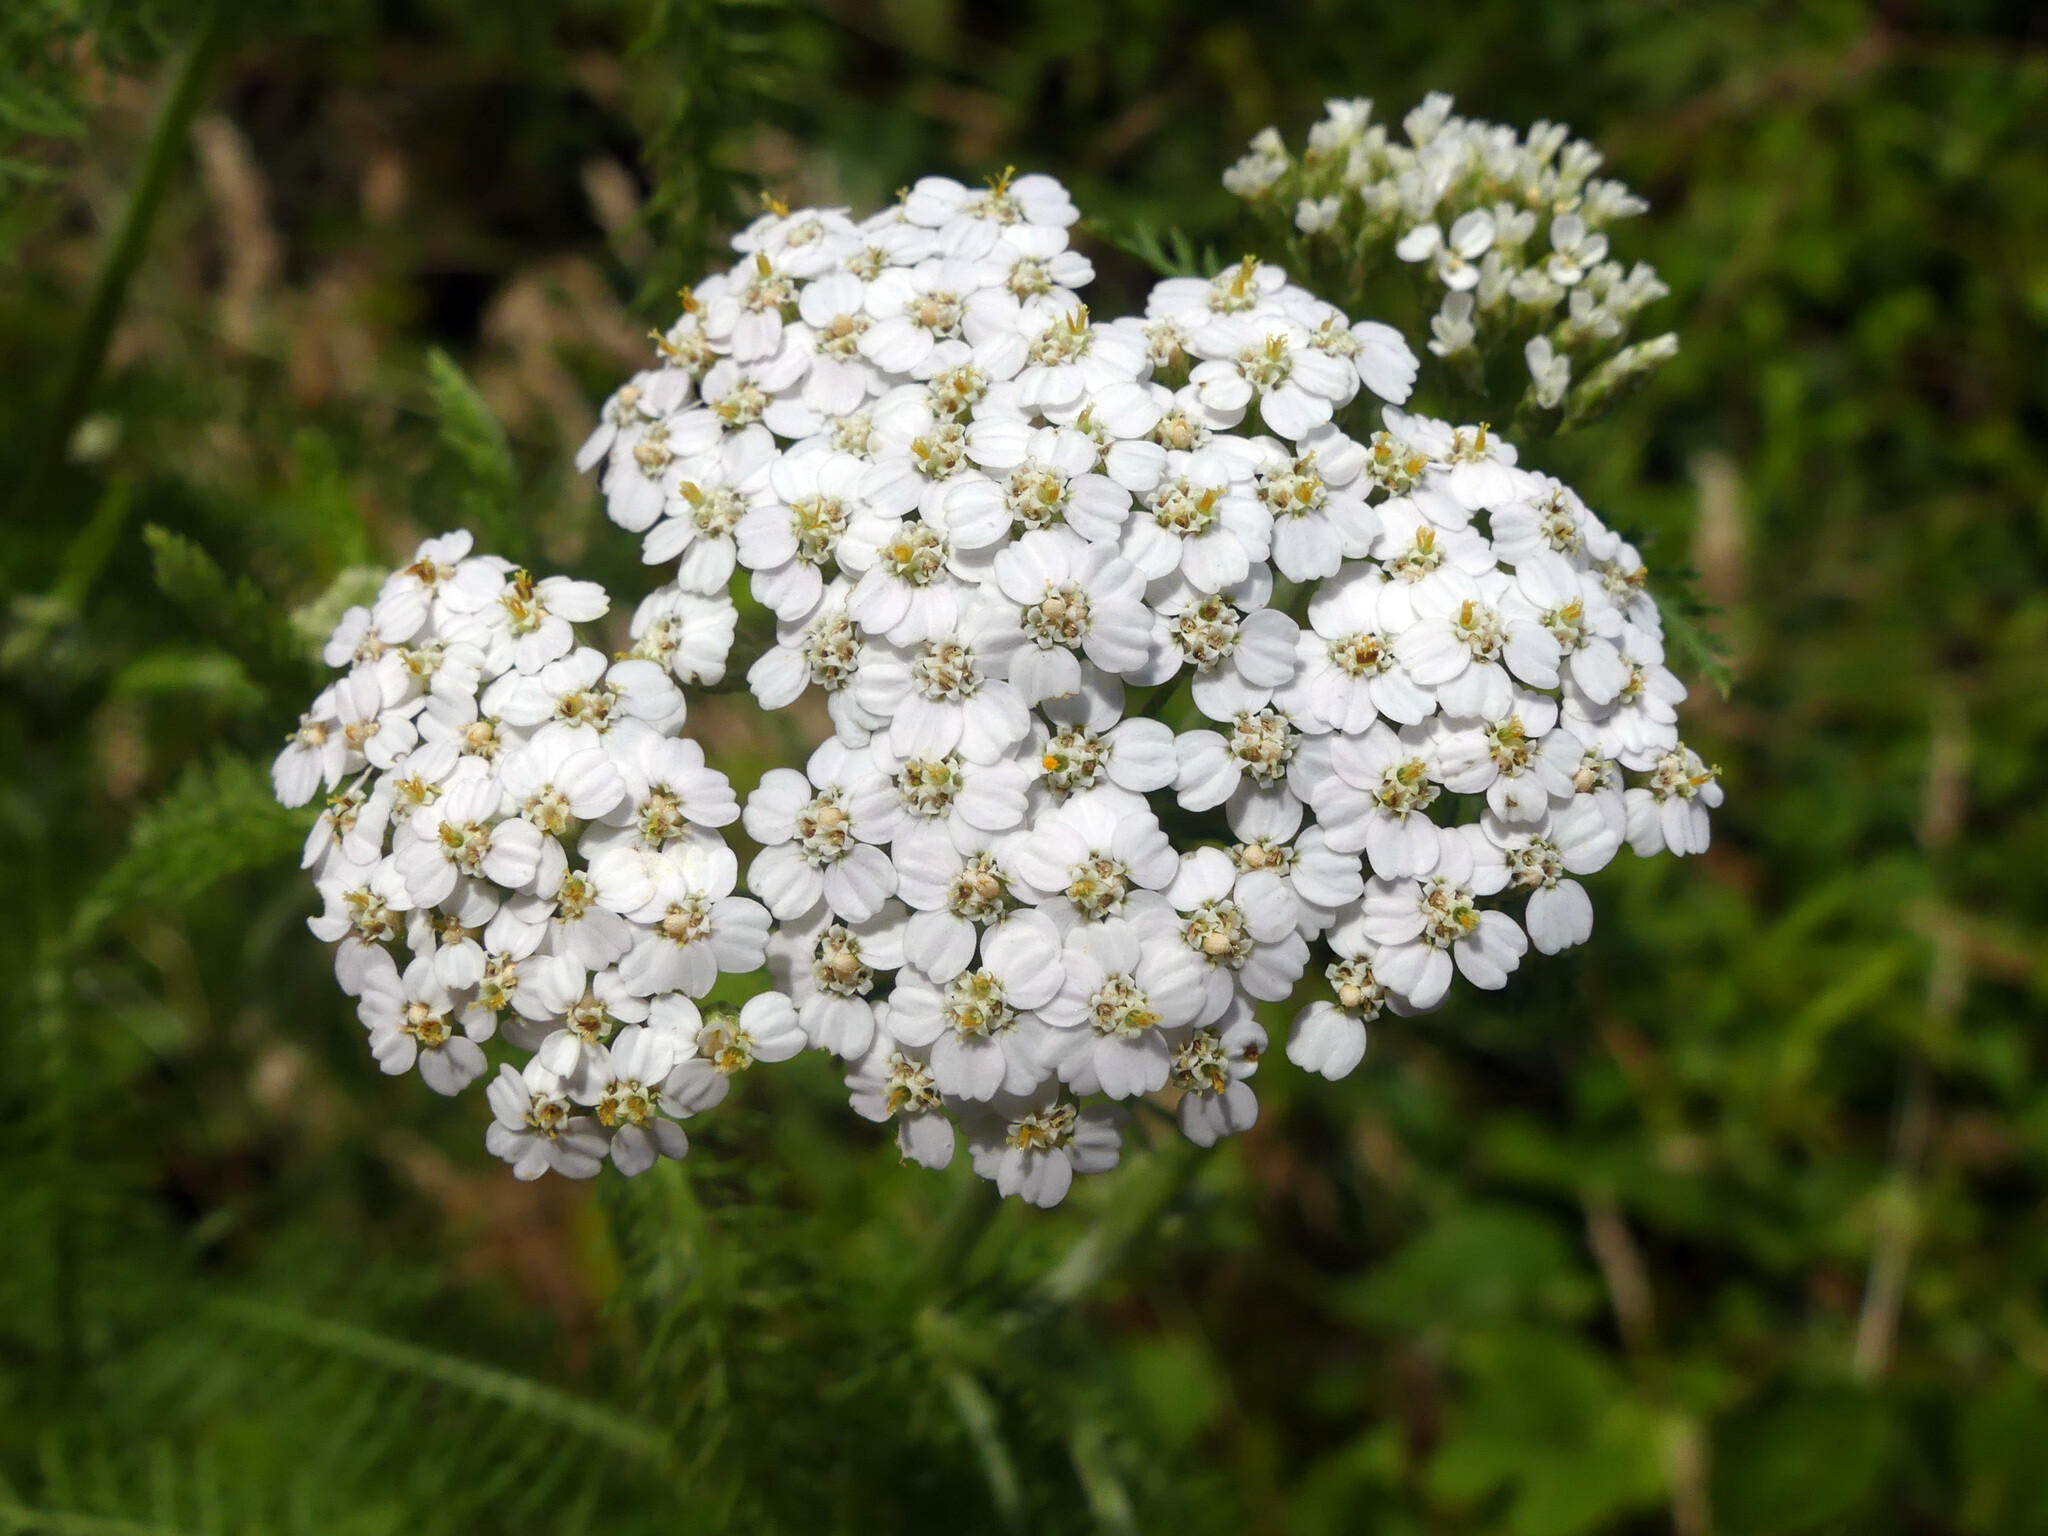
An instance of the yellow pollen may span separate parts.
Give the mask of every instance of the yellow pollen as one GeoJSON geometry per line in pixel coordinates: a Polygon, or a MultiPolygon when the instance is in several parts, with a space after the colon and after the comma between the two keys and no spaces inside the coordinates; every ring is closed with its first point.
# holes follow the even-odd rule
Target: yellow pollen
{"type": "Polygon", "coordinates": [[[1048,753],[1041,759],[1043,768],[1047,771],[1057,771],[1060,766],[1060,760],[1056,755],[1048,753]]]}

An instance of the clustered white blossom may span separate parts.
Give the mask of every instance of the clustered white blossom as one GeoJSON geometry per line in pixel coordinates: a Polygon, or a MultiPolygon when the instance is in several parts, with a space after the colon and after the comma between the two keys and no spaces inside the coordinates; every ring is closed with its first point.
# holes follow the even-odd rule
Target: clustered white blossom
{"type": "Polygon", "coordinates": [[[1125,1103],[1169,1091],[1182,1132],[1203,1146],[1253,1125],[1265,1034],[1253,1010],[1312,990],[1286,1045],[1295,1064],[1335,1079],[1356,1067],[1377,1014],[1438,1007],[1454,976],[1499,989],[1530,946],[1550,954],[1588,938],[1593,910],[1578,881],[1617,852],[1701,851],[1720,787],[1676,732],[1679,699],[1637,552],[1491,431],[1403,413],[1417,361],[1396,331],[1350,318],[1256,260],[1156,286],[1141,317],[1101,320],[1078,297],[1093,269],[1068,243],[1076,208],[1050,177],[1005,177],[980,190],[929,177],[876,217],[776,208],[735,238],[739,264],[690,291],[654,366],[613,395],[580,463],[599,466],[609,514],[677,577],[642,606],[633,660],[532,643],[531,613],[594,618],[602,597],[436,543],[338,631],[329,659],[355,668],[320,700],[278,764],[286,799],[339,788],[313,846],[344,983],[360,993],[379,1057],[459,1088],[499,1018],[537,1055],[493,1085],[494,1145],[523,1171],[591,1172],[606,1148],[629,1170],[682,1143],[672,1120],[713,1102],[734,1057],[776,1059],[804,1044],[844,1059],[853,1109],[895,1127],[903,1157],[944,1167],[963,1133],[977,1173],[1039,1206],[1117,1161],[1125,1103]],[[747,901],[718,828],[737,814],[731,790],[675,732],[682,680],[716,680],[735,632],[728,586],[741,572],[776,628],[746,677],[762,707],[781,711],[818,689],[833,730],[801,769],[772,768],[745,802],[747,901]],[[775,986],[733,1019],[701,1020],[689,999],[764,957],[775,986]],[[404,932],[418,956],[401,976],[380,944],[404,932]]]}
{"type": "Polygon", "coordinates": [[[681,1120],[719,1103],[735,1070],[796,1055],[805,1042],[792,1002],[769,991],[735,1011],[697,1006],[721,972],[753,972],[763,961],[771,920],[761,904],[737,894],[738,860],[719,831],[740,815],[733,789],[694,741],[678,736],[686,704],[676,680],[717,680],[736,617],[730,599],[669,587],[648,596],[633,620],[634,647],[616,660],[577,642],[575,626],[604,616],[610,603],[602,587],[557,576],[536,579],[454,533],[426,541],[369,605],[347,609],[324,651],[327,664],[349,670],[314,701],[273,766],[277,798],[291,806],[327,794],[303,853],[324,907],[308,926],[336,948],[336,976],[357,1003],[373,1057],[387,1074],[417,1070],[430,1089],[452,1096],[488,1072],[487,1042],[521,1053],[490,1080],[488,1146],[526,1179],[550,1170],[588,1178],[606,1157],[628,1175],[688,1149],[681,1120]]]}
{"type": "Polygon", "coordinates": [[[1560,412],[1573,423],[1591,418],[1677,352],[1675,334],[1626,345],[1626,337],[1640,311],[1670,291],[1646,262],[1627,268],[1609,256],[1608,226],[1646,211],[1649,204],[1619,181],[1596,176],[1604,157],[1562,124],[1539,122],[1520,135],[1511,127],[1452,115],[1452,97],[1434,92],[1404,118],[1405,144],[1372,120],[1369,99],[1330,100],[1297,161],[1276,129],[1264,129],[1223,177],[1224,185],[1289,232],[1304,257],[1355,273],[1385,251],[1430,273],[1443,291],[1428,349],[1456,367],[1498,346],[1518,347],[1528,378],[1524,403],[1537,413],[1560,412]]]}

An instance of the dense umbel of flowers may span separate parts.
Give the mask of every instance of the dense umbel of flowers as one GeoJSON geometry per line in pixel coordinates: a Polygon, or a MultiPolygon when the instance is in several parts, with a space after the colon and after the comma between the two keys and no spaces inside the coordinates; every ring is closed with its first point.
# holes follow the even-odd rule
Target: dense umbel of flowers
{"type": "Polygon", "coordinates": [[[626,1174],[687,1150],[681,1119],[718,1103],[734,1070],[795,1055],[804,1039],[790,1000],[767,992],[735,1012],[697,1008],[721,971],[748,972],[761,966],[771,923],[761,904],[737,895],[738,860],[719,831],[740,815],[731,785],[678,730],[686,712],[679,681],[715,681],[735,631],[731,602],[664,589],[647,598],[633,620],[633,649],[616,660],[576,641],[575,625],[606,614],[603,589],[557,576],[537,580],[496,557],[474,555],[466,532],[426,541],[369,606],[348,609],[326,647],[325,661],[350,670],[316,699],[273,767],[278,798],[294,806],[328,791],[304,852],[324,905],[311,930],[337,946],[336,977],[357,1003],[375,1061],[389,1074],[416,1070],[432,1090],[454,1095],[488,1072],[487,1041],[521,1052],[489,1081],[489,1146],[523,1177],[594,1174],[607,1156],[626,1174]]]}
{"type": "Polygon", "coordinates": [[[1525,406],[1575,422],[1592,418],[1677,352],[1677,338],[1669,333],[1632,345],[1625,341],[1638,314],[1669,291],[1646,262],[1627,268],[1609,257],[1608,225],[1643,212],[1649,205],[1619,181],[1598,178],[1603,156],[1560,124],[1539,122],[1526,131],[1452,115],[1452,97],[1433,92],[1403,120],[1404,144],[1372,121],[1370,100],[1331,100],[1297,160],[1274,128],[1264,129],[1223,179],[1225,186],[1289,233],[1309,258],[1359,272],[1386,254],[1429,272],[1443,292],[1428,349],[1455,367],[1473,363],[1494,346],[1519,346],[1528,379],[1525,406]]]}
{"type": "Polygon", "coordinates": [[[1593,909],[1577,880],[1617,853],[1703,850],[1718,784],[1676,735],[1674,678],[1636,552],[1492,432],[1403,414],[1416,360],[1395,331],[1349,318],[1256,261],[1156,286],[1141,317],[1102,321],[1078,297],[1093,272],[1067,240],[1076,210],[1056,181],[1031,175],[977,190],[930,177],[877,217],[776,209],[739,236],[739,264],[690,292],[654,366],[614,395],[581,463],[598,467],[610,515],[677,577],[641,607],[628,660],[573,650],[567,620],[594,617],[602,597],[437,544],[336,633],[329,660],[355,668],[318,703],[278,764],[287,797],[342,785],[314,840],[343,982],[359,992],[380,1060],[454,1088],[483,1069],[468,1035],[504,1031],[537,1054],[493,1084],[493,1145],[525,1171],[593,1172],[606,1146],[628,1171],[682,1144],[673,1120],[714,1101],[731,1066],[809,1046],[843,1058],[854,1110],[895,1127],[904,1157],[941,1167],[964,1134],[976,1171],[1040,1206],[1117,1160],[1126,1100],[1171,1094],[1182,1131],[1202,1145],[1254,1123],[1253,1078],[1268,1042],[1253,1008],[1308,994],[1286,1046],[1293,1063],[1335,1079],[1357,1066],[1374,1017],[1438,1006],[1454,981],[1501,988],[1531,945],[1550,954],[1587,938],[1593,909]],[[714,827],[734,817],[732,793],[675,731],[683,682],[715,680],[734,634],[733,581],[774,613],[775,636],[746,679],[769,710],[819,690],[835,729],[801,769],[771,769],[745,803],[748,901],[714,827]],[[703,1019],[689,999],[765,955],[774,987],[735,1018],[703,1019]],[[403,934],[417,956],[401,974],[380,943],[403,934]],[[429,1071],[419,1017],[450,1061],[429,1071]]]}

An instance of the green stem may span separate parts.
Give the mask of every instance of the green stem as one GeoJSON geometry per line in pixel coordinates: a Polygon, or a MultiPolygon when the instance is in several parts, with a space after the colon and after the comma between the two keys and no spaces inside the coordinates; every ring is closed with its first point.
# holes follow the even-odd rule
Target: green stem
{"type": "Polygon", "coordinates": [[[70,1099],[71,1062],[69,1033],[65,1016],[64,979],[55,946],[47,945],[36,978],[39,1019],[49,1076],[47,1104],[55,1113],[49,1147],[54,1165],[51,1241],[53,1319],[57,1338],[60,1390],[67,1390],[81,1379],[84,1361],[83,1334],[79,1301],[80,1268],[77,1235],[69,1196],[75,1187],[75,1119],[70,1099]]]}
{"type": "Polygon", "coordinates": [[[1157,719],[1162,717],[1167,707],[1174,702],[1189,684],[1192,674],[1191,669],[1181,673],[1174,679],[1157,687],[1139,714],[1140,718],[1157,719]]]}
{"type": "Polygon", "coordinates": [[[919,1279],[919,1290],[948,1294],[958,1289],[965,1262],[1001,1210],[1002,1203],[992,1183],[977,1176],[966,1182],[956,1193],[923,1264],[919,1279]]]}
{"type": "Polygon", "coordinates": [[[62,387],[15,503],[16,515],[30,515],[50,491],[78,425],[91,402],[103,372],[107,350],[193,116],[225,35],[225,6],[217,1],[207,8],[197,32],[176,67],[158,112],[141,167],[113,236],[102,253],[83,321],[72,347],[62,387]]]}

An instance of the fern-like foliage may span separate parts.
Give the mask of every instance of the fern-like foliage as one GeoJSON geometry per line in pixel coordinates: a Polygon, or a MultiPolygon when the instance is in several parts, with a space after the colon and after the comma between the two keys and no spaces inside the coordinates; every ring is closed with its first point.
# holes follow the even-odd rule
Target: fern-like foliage
{"type": "Polygon", "coordinates": [[[127,851],[103,874],[72,921],[73,942],[86,941],[110,915],[131,901],[177,905],[194,899],[228,876],[278,863],[299,851],[311,823],[312,813],[278,806],[265,766],[240,756],[224,755],[209,763],[191,765],[168,794],[133,822],[127,851]]]}
{"type": "Polygon", "coordinates": [[[801,20],[782,0],[645,0],[640,27],[629,52],[640,76],[638,114],[643,125],[643,159],[653,184],[643,214],[659,252],[639,295],[648,308],[667,311],[677,289],[696,280],[715,259],[722,235],[757,211],[762,178],[747,162],[750,137],[802,88],[789,63],[789,33],[801,20]]]}
{"type": "Polygon", "coordinates": [[[1212,277],[1222,269],[1223,261],[1212,244],[1206,243],[1198,248],[1191,237],[1178,226],[1169,226],[1162,230],[1147,221],[1138,220],[1125,227],[1113,226],[1101,220],[1090,220],[1088,231],[1141,262],[1158,277],[1212,277]]]}
{"type": "Polygon", "coordinates": [[[456,466],[460,519],[475,524],[483,534],[488,548],[509,558],[522,559],[527,551],[523,522],[513,515],[519,487],[517,468],[504,429],[462,369],[438,347],[427,356],[427,382],[435,410],[440,443],[456,466]]]}

